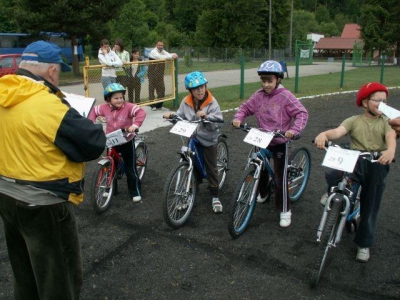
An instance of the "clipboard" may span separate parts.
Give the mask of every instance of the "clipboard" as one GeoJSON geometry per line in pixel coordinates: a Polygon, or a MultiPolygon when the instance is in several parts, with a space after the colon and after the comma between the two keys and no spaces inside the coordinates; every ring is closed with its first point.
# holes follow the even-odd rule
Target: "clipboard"
{"type": "Polygon", "coordinates": [[[82,116],[87,118],[96,101],[96,99],[95,98],[91,98],[76,94],[71,93],[61,92],[63,93],[65,97],[64,98],[70,105],[72,107],[78,111],[82,116]]]}

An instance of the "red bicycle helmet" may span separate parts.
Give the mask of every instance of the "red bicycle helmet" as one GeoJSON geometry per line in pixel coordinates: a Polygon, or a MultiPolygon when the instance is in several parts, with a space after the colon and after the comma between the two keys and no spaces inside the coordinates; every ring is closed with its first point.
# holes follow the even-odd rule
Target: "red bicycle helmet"
{"type": "Polygon", "coordinates": [[[356,103],[359,108],[362,104],[362,100],[368,98],[372,93],[380,91],[385,92],[388,97],[388,89],[384,85],[377,82],[370,82],[372,83],[368,83],[362,86],[357,94],[356,99],[356,103]]]}

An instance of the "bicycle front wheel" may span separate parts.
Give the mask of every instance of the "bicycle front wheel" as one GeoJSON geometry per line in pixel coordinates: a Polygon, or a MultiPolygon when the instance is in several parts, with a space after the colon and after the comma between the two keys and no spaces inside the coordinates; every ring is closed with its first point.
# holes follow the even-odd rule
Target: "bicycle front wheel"
{"type": "Polygon", "coordinates": [[[219,185],[219,189],[221,189],[226,179],[226,174],[228,169],[229,161],[229,156],[228,147],[226,142],[224,138],[220,136],[218,139],[217,148],[217,163],[218,173],[219,185]]]}
{"type": "Polygon", "coordinates": [[[328,214],[324,228],[322,232],[316,255],[315,254],[316,259],[312,267],[310,283],[311,288],[316,288],[318,284],[320,279],[327,260],[329,250],[335,243],[335,239],[338,226],[340,219],[340,213],[342,209],[343,203],[341,197],[337,198],[333,198],[331,202],[331,206],[328,214]]]}
{"type": "Polygon", "coordinates": [[[103,165],[97,165],[95,170],[93,171],[91,187],[90,192],[90,199],[92,206],[96,213],[100,214],[104,212],[109,208],[111,204],[111,200],[114,194],[115,190],[115,178],[112,179],[110,185],[108,185],[109,179],[113,175],[111,171],[111,165],[109,161],[103,165]]]}
{"type": "Polygon", "coordinates": [[[237,238],[244,233],[249,223],[255,208],[256,203],[256,199],[257,193],[253,194],[254,189],[258,183],[254,176],[256,170],[253,168],[246,171],[241,180],[232,200],[232,208],[230,214],[230,219],[228,227],[229,232],[232,238],[237,238]]]}
{"type": "Polygon", "coordinates": [[[310,174],[311,166],[311,157],[310,153],[307,148],[303,147],[296,149],[292,152],[289,160],[288,173],[288,185],[289,193],[288,197],[291,202],[294,202],[300,199],[306,188],[310,174]]]}
{"type": "Polygon", "coordinates": [[[148,162],[148,153],[147,146],[142,140],[135,145],[136,163],[136,164],[139,180],[142,181],[146,171],[148,162]]]}
{"type": "Polygon", "coordinates": [[[182,162],[168,177],[164,190],[163,216],[166,223],[173,228],[178,228],[185,224],[189,218],[192,211],[197,193],[197,182],[193,172],[189,171],[189,166],[188,162],[182,162]]]}

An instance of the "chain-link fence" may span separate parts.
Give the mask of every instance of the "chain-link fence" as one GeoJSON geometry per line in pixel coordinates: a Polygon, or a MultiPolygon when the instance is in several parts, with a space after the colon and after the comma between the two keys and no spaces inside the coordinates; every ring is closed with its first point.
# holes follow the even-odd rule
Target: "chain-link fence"
{"type": "Polygon", "coordinates": [[[117,68],[100,65],[90,65],[90,61],[87,57],[83,69],[85,96],[99,99],[103,99],[105,77],[112,77],[117,82],[124,86],[127,90],[125,97],[127,101],[141,105],[145,105],[174,100],[176,96],[175,79],[175,68],[173,60],[158,60],[142,61],[127,63],[121,68],[117,68]]]}

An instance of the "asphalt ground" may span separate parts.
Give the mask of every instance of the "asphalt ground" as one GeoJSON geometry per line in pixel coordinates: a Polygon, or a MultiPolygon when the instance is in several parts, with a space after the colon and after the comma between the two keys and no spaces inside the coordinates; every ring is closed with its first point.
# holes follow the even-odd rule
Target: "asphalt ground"
{"type": "MultiPolygon", "coordinates": [[[[338,247],[334,249],[317,290],[309,289],[310,272],[317,252],[316,233],[322,210],[319,199],[325,190],[322,162],[324,151],[315,148],[310,142],[320,132],[339,125],[342,120],[361,111],[355,105],[355,93],[342,94],[301,100],[310,113],[309,121],[301,139],[293,143],[294,148],[305,146],[310,150],[312,161],[311,176],[306,190],[302,198],[292,206],[292,225],[285,229],[279,227],[279,214],[272,203],[257,205],[248,229],[239,239],[233,240],[227,230],[233,192],[243,171],[250,145],[244,143],[245,132],[228,126],[235,112],[226,112],[224,116],[226,123],[221,131],[227,135],[231,169],[220,195],[225,211],[219,215],[212,213],[211,200],[205,184],[201,184],[195,208],[187,224],[178,230],[170,229],[164,221],[162,212],[163,190],[168,174],[178,163],[177,152],[182,144],[179,137],[169,133],[170,127],[161,127],[144,133],[149,150],[149,166],[142,185],[143,202],[135,204],[128,197],[125,180],[119,181],[120,193],[116,195],[109,210],[100,216],[95,213],[90,205],[89,190],[96,161],[88,162],[87,167],[84,203],[76,208],[81,242],[84,272],[84,282],[81,299],[400,299],[400,249],[398,190],[399,175],[398,152],[397,161],[391,166],[377,224],[375,245],[371,249],[371,260],[364,264],[355,261],[356,246],[352,241],[353,234],[345,233],[338,247]]],[[[0,227],[0,299],[12,299],[12,276],[3,231],[0,227]]],[[[389,105],[400,109],[400,90],[390,90],[389,105]]],[[[249,118],[249,123],[255,125],[254,119],[249,118]]]]}

